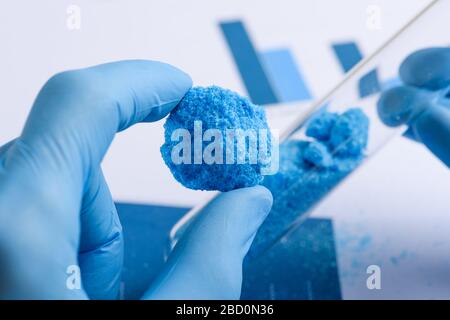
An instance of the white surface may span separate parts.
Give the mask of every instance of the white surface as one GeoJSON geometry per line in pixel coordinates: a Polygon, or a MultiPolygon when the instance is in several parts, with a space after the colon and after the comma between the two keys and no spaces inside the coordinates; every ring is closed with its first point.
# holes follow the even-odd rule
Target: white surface
{"type": "MultiPolygon", "coordinates": [[[[314,95],[318,97],[343,77],[329,44],[341,40],[357,40],[362,50],[368,55],[429,1],[425,0],[363,0],[269,1],[254,0],[200,1],[146,1],[104,0],[64,1],[33,1],[15,0],[2,5],[0,12],[0,89],[0,145],[19,134],[34,98],[44,81],[56,72],[114,60],[138,58],[162,60],[173,64],[187,71],[198,85],[216,84],[246,93],[216,22],[230,18],[243,18],[258,49],[288,47],[292,49],[314,95]],[[69,30],[66,26],[67,6],[76,4],[81,10],[81,30],[69,30]],[[381,30],[373,30],[366,27],[368,5],[381,7],[381,30]]],[[[342,289],[345,298],[427,298],[450,297],[450,246],[448,194],[450,179],[448,170],[418,145],[403,139],[397,139],[354,175],[317,210],[314,216],[333,216],[336,230],[342,289]],[[377,263],[382,269],[382,290],[372,292],[366,288],[366,266],[377,263]]],[[[116,200],[189,206],[199,203],[206,194],[187,190],[176,183],[163,163],[158,151],[162,141],[162,123],[138,125],[117,136],[104,162],[105,174],[116,200]]],[[[268,109],[273,126],[279,129],[294,115],[280,107],[268,109]]],[[[299,110],[309,104],[298,104],[299,110]]]]}

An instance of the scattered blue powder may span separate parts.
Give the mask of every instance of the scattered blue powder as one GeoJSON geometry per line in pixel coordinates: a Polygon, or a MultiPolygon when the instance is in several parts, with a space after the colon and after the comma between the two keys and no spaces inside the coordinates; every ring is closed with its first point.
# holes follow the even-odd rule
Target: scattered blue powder
{"type": "Polygon", "coordinates": [[[302,140],[289,140],[280,145],[280,165],[279,172],[275,175],[265,177],[262,184],[271,190],[274,198],[274,204],[268,217],[259,230],[256,236],[249,253],[249,259],[257,256],[267,249],[286,232],[293,223],[315,205],[344,178],[360,164],[364,158],[364,151],[367,145],[369,121],[366,115],[359,108],[352,108],[340,115],[328,112],[322,112],[308,124],[306,131],[308,137],[317,139],[312,141],[302,140]]]}
{"type": "MultiPolygon", "coordinates": [[[[165,123],[165,142],[161,148],[163,158],[176,180],[188,188],[198,190],[212,190],[227,191],[239,188],[254,186],[260,183],[263,178],[261,170],[270,164],[262,161],[250,162],[248,152],[242,148],[242,144],[238,144],[236,138],[233,144],[232,162],[228,159],[227,144],[227,130],[233,129],[252,130],[257,133],[262,129],[267,130],[268,141],[267,145],[268,157],[271,151],[271,140],[270,131],[266,119],[265,111],[262,107],[252,104],[249,100],[232,91],[215,86],[207,87],[195,87],[190,89],[178,105],[170,114],[165,123]],[[202,151],[200,151],[201,164],[194,161],[197,153],[194,145],[194,122],[202,121],[202,136],[209,129],[216,129],[221,132],[222,140],[222,149],[217,149],[211,154],[215,155],[219,151],[222,155],[222,162],[205,163],[202,151]],[[177,129],[186,129],[191,135],[191,162],[173,163],[172,154],[175,146],[179,144],[181,139],[172,140],[172,133],[177,129]],[[238,154],[245,154],[245,162],[237,163],[238,154]]],[[[201,142],[201,149],[205,152],[210,144],[215,141],[216,136],[209,140],[201,142]]],[[[245,149],[249,147],[250,141],[246,138],[245,149]]],[[[258,136],[258,151],[260,141],[258,136]]]]}

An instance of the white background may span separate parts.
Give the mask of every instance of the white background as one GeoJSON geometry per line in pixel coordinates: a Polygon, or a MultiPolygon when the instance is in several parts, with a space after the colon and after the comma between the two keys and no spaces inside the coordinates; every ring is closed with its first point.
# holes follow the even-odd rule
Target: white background
{"type": "MultiPolygon", "coordinates": [[[[36,94],[46,79],[56,72],[115,60],[136,58],[162,60],[180,67],[191,75],[196,85],[216,84],[247,94],[218,27],[218,21],[237,18],[243,19],[257,47],[261,50],[285,46],[292,50],[314,96],[319,97],[344,77],[329,45],[333,42],[356,40],[366,55],[372,52],[430,1],[426,0],[344,0],[286,1],[238,0],[216,1],[199,0],[183,1],[128,1],[122,0],[50,1],[16,0],[2,3],[0,9],[0,145],[19,135],[36,94]],[[81,8],[81,29],[72,31],[67,26],[69,4],[81,8]],[[380,29],[367,28],[367,9],[371,4],[381,8],[380,29]]],[[[450,227],[449,204],[450,176],[448,170],[421,146],[399,137],[387,146],[364,167],[351,177],[316,210],[315,216],[332,217],[335,225],[339,268],[344,298],[450,298],[450,227]],[[372,264],[380,265],[382,272],[382,289],[369,291],[366,286],[366,267],[372,264]]],[[[116,200],[135,202],[190,206],[197,204],[206,197],[205,193],[187,190],[176,182],[162,162],[159,151],[163,136],[161,123],[138,125],[117,136],[104,162],[104,171],[116,200]]],[[[297,113],[307,108],[309,103],[287,108],[276,106],[269,109],[270,121],[280,129],[297,113]]],[[[440,21],[431,21],[426,26],[426,32],[433,33],[440,21]]]]}

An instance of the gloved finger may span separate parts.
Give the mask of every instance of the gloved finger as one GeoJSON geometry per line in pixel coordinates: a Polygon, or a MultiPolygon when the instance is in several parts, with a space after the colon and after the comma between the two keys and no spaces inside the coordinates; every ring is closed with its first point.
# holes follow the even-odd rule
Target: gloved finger
{"type": "Polygon", "coordinates": [[[403,135],[403,137],[405,137],[411,140],[416,141],[417,141],[416,136],[415,138],[415,134],[412,128],[408,128],[406,132],[403,135]]]}
{"type": "Polygon", "coordinates": [[[6,153],[9,148],[14,144],[15,140],[14,138],[13,140],[12,140],[1,146],[0,147],[0,156],[1,156],[6,153]]]}
{"type": "Polygon", "coordinates": [[[23,143],[30,149],[33,159],[44,161],[47,175],[52,172],[56,175],[53,180],[57,181],[62,172],[68,174],[76,185],[75,190],[80,191],[91,167],[97,168],[109,146],[116,132],[123,130],[137,122],[158,120],[163,117],[179,102],[191,85],[189,76],[172,66],[162,63],[150,61],[121,61],[78,70],[63,72],[51,78],[44,86],[38,95],[20,138],[23,143]]]}
{"type": "Polygon", "coordinates": [[[430,100],[438,99],[435,93],[410,86],[399,86],[390,89],[382,93],[377,103],[377,108],[378,114],[383,123],[389,126],[394,127],[409,123],[429,105],[430,100]]]}
{"type": "Polygon", "coordinates": [[[93,171],[86,184],[86,190],[83,196],[81,215],[80,219],[81,223],[81,231],[79,255],[79,261],[83,285],[86,292],[91,299],[113,299],[117,298],[120,285],[123,260],[123,240],[122,227],[110,192],[100,167],[97,170],[93,171]]]}
{"type": "Polygon", "coordinates": [[[412,123],[412,128],[417,139],[418,140],[425,144],[432,153],[440,159],[450,168],[450,105],[446,106],[436,103],[430,103],[429,107],[412,123]]]}
{"type": "Polygon", "coordinates": [[[400,76],[403,82],[408,85],[424,88],[431,90],[436,90],[444,88],[450,85],[450,47],[443,48],[432,48],[420,50],[412,54],[405,59],[401,65],[400,70],[400,76]]]}
{"type": "Polygon", "coordinates": [[[75,215],[73,208],[65,203],[67,195],[59,194],[57,190],[47,189],[45,180],[37,181],[26,172],[17,172],[13,176],[9,169],[11,163],[21,162],[28,163],[25,159],[26,152],[20,144],[20,140],[16,140],[9,148],[4,156],[4,170],[0,170],[0,229],[1,259],[3,263],[8,281],[0,294],[1,298],[24,299],[78,299],[87,297],[78,280],[80,274],[77,269],[78,261],[75,248],[78,243],[79,233],[79,224],[78,219],[67,219],[75,215]],[[55,194],[54,201],[58,195],[59,201],[52,206],[48,206],[50,194],[55,194]]]}
{"type": "Polygon", "coordinates": [[[6,154],[8,151],[13,145],[15,141],[15,139],[14,139],[1,146],[0,147],[0,169],[2,169],[6,154]]]}
{"type": "Polygon", "coordinates": [[[378,101],[377,108],[380,118],[386,125],[394,127],[405,124],[410,125],[409,135],[418,141],[423,143],[440,159],[448,166],[450,166],[450,100],[442,97],[440,92],[433,92],[419,89],[414,87],[400,86],[389,90],[383,93],[378,101]]]}
{"type": "Polygon", "coordinates": [[[221,194],[208,204],[187,229],[177,244],[158,278],[142,298],[150,299],[238,299],[240,295],[242,279],[242,262],[248,251],[258,229],[270,211],[272,203],[272,196],[269,190],[261,186],[235,190],[221,194]]]}

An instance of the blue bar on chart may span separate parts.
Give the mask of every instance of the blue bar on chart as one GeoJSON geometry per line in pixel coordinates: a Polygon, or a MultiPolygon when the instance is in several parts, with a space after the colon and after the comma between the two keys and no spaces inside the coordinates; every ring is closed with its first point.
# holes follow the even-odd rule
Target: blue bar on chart
{"type": "Polygon", "coordinates": [[[369,96],[375,93],[380,92],[381,88],[378,78],[378,74],[377,69],[373,69],[362,77],[359,81],[359,94],[361,98],[364,98],[369,96]]]}
{"type": "Polygon", "coordinates": [[[295,62],[294,58],[289,49],[275,49],[271,50],[265,51],[260,54],[262,62],[277,97],[280,102],[287,102],[309,100],[312,98],[311,94],[298,67],[295,62]]]}
{"type": "Polygon", "coordinates": [[[328,219],[308,218],[304,223],[290,233],[289,240],[274,245],[270,250],[270,254],[261,255],[254,264],[249,260],[244,261],[241,300],[248,300],[338,300],[342,299],[341,287],[338,272],[335,234],[332,221],[328,219]]]}
{"type": "Polygon", "coordinates": [[[334,51],[339,61],[344,72],[348,72],[358,63],[364,58],[356,43],[352,42],[347,42],[345,43],[338,43],[332,45],[334,51]]]}
{"type": "Polygon", "coordinates": [[[241,21],[232,21],[230,22],[224,22],[220,23],[220,27],[224,35],[239,71],[244,84],[253,103],[264,105],[278,102],[259,57],[243,24],[241,21]]]}

